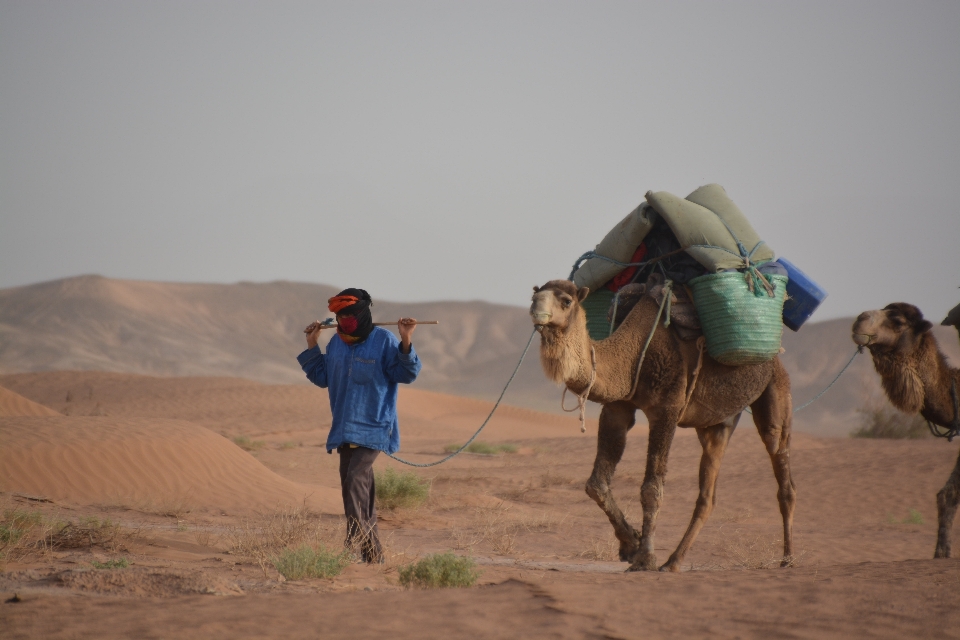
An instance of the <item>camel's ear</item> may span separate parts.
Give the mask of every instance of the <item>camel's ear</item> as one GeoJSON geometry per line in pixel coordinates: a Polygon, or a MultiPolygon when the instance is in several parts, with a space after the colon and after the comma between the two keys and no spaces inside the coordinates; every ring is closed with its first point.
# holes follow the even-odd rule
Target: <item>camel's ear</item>
{"type": "Polygon", "coordinates": [[[581,302],[587,297],[590,292],[589,287],[583,287],[577,290],[577,295],[578,301],[581,302]]]}
{"type": "Polygon", "coordinates": [[[926,332],[932,329],[933,325],[931,322],[925,319],[923,319],[913,325],[914,332],[918,335],[926,332]]]}
{"type": "Polygon", "coordinates": [[[539,292],[540,288],[540,287],[535,285],[534,287],[533,285],[533,291],[535,294],[539,292]]]}

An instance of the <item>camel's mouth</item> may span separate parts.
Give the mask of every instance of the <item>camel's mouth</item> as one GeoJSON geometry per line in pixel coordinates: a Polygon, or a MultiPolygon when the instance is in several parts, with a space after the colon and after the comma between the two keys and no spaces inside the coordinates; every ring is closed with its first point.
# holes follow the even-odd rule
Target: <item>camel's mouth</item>
{"type": "Polygon", "coordinates": [[[853,340],[857,345],[861,346],[865,346],[869,345],[876,336],[871,334],[855,333],[853,335],[853,340]]]}
{"type": "Polygon", "coordinates": [[[531,316],[535,326],[543,326],[549,323],[552,317],[552,313],[546,312],[536,312],[538,313],[531,312],[531,316]]]}

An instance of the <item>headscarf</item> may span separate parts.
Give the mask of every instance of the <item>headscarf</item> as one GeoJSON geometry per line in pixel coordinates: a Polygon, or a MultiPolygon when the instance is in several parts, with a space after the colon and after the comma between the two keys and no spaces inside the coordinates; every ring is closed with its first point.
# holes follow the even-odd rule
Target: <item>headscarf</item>
{"type": "Polygon", "coordinates": [[[328,309],[338,315],[338,324],[337,335],[348,344],[356,344],[366,339],[373,330],[372,316],[369,308],[372,304],[371,297],[364,289],[348,288],[328,300],[328,309]]]}

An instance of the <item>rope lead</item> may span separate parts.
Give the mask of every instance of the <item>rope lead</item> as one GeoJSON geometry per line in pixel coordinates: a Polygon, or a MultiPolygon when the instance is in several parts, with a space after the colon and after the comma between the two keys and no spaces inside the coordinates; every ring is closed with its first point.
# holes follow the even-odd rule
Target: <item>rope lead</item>
{"type": "Polygon", "coordinates": [[[424,468],[435,466],[440,464],[454,457],[459,454],[464,450],[473,442],[488,423],[499,406],[506,391],[509,387],[517,373],[529,348],[534,336],[537,333],[535,329],[532,333],[516,366],[494,406],[480,427],[466,443],[456,451],[450,454],[438,461],[430,463],[416,463],[402,459],[392,454],[384,452],[390,458],[404,464],[415,467],[424,468]]]}

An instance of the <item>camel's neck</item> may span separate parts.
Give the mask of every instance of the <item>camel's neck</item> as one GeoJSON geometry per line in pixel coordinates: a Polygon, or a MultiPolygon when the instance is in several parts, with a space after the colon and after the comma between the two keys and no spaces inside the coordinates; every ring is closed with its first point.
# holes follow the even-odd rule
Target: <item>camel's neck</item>
{"type": "Polygon", "coordinates": [[[567,386],[572,391],[580,395],[590,386],[589,400],[602,403],[625,399],[630,394],[634,375],[635,357],[624,358],[622,351],[632,354],[634,349],[618,349],[620,340],[617,335],[602,341],[594,341],[589,337],[584,311],[579,306],[567,326],[563,328],[549,328],[544,331],[541,343],[541,362],[547,376],[556,382],[567,386]],[[595,354],[596,366],[594,367],[591,351],[595,354]]]}
{"type": "Polygon", "coordinates": [[[546,327],[542,333],[540,356],[542,366],[548,378],[560,384],[564,384],[577,394],[582,393],[590,384],[594,372],[590,353],[592,342],[587,331],[585,315],[581,307],[577,307],[568,325],[564,327],[546,327]]]}
{"type": "Polygon", "coordinates": [[[955,383],[960,394],[960,370],[951,369],[937,346],[935,339],[927,333],[920,336],[915,349],[909,355],[896,352],[872,353],[876,370],[880,374],[883,387],[888,397],[897,408],[908,413],[919,413],[932,422],[946,426],[954,421],[955,409],[951,388],[955,383]]]}

